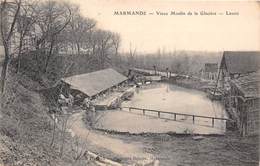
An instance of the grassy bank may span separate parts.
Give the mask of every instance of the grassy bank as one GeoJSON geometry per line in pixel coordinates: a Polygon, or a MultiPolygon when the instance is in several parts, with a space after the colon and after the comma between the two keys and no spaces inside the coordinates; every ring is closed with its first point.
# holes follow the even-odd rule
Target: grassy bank
{"type": "Polygon", "coordinates": [[[222,166],[257,166],[259,161],[259,151],[258,137],[252,137],[240,138],[237,133],[231,132],[223,136],[204,136],[202,140],[197,140],[193,139],[193,135],[160,134],[127,135],[117,134],[112,134],[113,137],[121,139],[127,142],[137,142],[145,146],[144,151],[152,154],[160,161],[160,165],[168,166],[177,165],[211,166],[213,165],[222,166]]]}
{"type": "Polygon", "coordinates": [[[77,141],[66,132],[66,130],[61,128],[65,121],[60,116],[56,125],[54,125],[54,121],[49,114],[49,110],[48,103],[43,102],[44,98],[38,91],[34,91],[40,87],[38,83],[23,75],[16,74],[10,70],[6,84],[5,92],[1,99],[1,108],[0,131],[0,143],[3,148],[0,152],[0,161],[2,161],[4,165],[79,165],[85,165],[89,162],[82,155],[80,158],[75,150],[78,148],[77,141]]]}
{"type": "MultiPolygon", "coordinates": [[[[160,165],[167,166],[178,165],[182,166],[186,165],[203,166],[216,166],[227,166],[225,165],[234,166],[254,166],[258,165],[259,157],[259,137],[255,136],[247,137],[240,137],[239,134],[240,133],[229,131],[224,135],[203,135],[200,141],[193,138],[198,135],[188,134],[164,133],[151,133],[131,134],[127,132],[121,132],[102,130],[96,130],[92,128],[94,130],[98,133],[102,134],[102,133],[110,137],[132,144],[140,144],[143,148],[143,152],[148,153],[152,155],[160,161],[160,165]]],[[[120,156],[115,159],[118,161],[123,161],[120,156]]],[[[104,150],[102,155],[109,156],[104,150]]]]}

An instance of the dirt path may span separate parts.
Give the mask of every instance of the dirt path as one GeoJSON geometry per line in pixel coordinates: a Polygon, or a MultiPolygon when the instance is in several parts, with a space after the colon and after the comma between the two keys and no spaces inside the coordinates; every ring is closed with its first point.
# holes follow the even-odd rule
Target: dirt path
{"type": "MultiPolygon", "coordinates": [[[[85,140],[89,143],[98,147],[106,149],[119,156],[126,159],[135,161],[138,160],[151,160],[153,157],[153,155],[143,152],[144,146],[140,143],[142,142],[125,142],[119,139],[113,138],[107,135],[103,135],[102,133],[87,129],[86,125],[82,119],[84,114],[82,111],[81,113],[77,113],[72,115],[69,121],[70,127],[74,134],[85,140]]],[[[104,155],[105,157],[105,154],[101,154],[104,155]]]]}

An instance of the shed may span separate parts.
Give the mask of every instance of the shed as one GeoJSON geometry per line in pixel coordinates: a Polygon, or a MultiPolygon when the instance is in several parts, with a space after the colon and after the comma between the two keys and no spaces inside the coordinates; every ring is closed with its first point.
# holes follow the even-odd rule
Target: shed
{"type": "Polygon", "coordinates": [[[224,104],[226,109],[233,118],[237,123],[242,135],[250,135],[258,130],[258,120],[254,120],[256,116],[258,118],[259,111],[259,107],[255,107],[254,103],[259,104],[259,79],[260,59],[260,51],[225,51],[222,58],[218,77],[220,78],[221,87],[224,92],[224,98],[225,96],[224,104]]]}
{"type": "Polygon", "coordinates": [[[94,96],[106,90],[123,82],[127,80],[127,77],[124,76],[113,69],[112,68],[108,68],[108,69],[101,70],[89,73],[77,75],[69,77],[64,78],[62,79],[63,81],[71,86],[71,89],[75,89],[80,91],[90,97],[94,96]]]}
{"type": "Polygon", "coordinates": [[[202,77],[204,77],[204,79],[215,80],[217,79],[218,65],[217,63],[205,63],[204,70],[202,70],[202,77]]]}
{"type": "Polygon", "coordinates": [[[216,73],[218,70],[218,64],[216,63],[205,63],[205,72],[216,73]]]}

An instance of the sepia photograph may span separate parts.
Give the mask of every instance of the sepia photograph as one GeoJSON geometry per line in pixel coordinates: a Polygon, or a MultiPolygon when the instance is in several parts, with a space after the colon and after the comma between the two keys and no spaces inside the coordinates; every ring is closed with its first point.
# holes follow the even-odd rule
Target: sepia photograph
{"type": "Polygon", "coordinates": [[[260,70],[260,1],[236,1],[232,0],[206,1],[192,0],[188,1],[170,0],[0,0],[0,166],[259,166],[260,70]]]}

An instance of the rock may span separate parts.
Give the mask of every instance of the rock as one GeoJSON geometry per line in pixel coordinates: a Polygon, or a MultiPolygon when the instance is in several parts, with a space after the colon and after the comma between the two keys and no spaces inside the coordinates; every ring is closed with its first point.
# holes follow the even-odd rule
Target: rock
{"type": "Polygon", "coordinates": [[[195,136],[191,138],[194,140],[201,140],[205,138],[206,137],[200,136],[195,136]]]}

